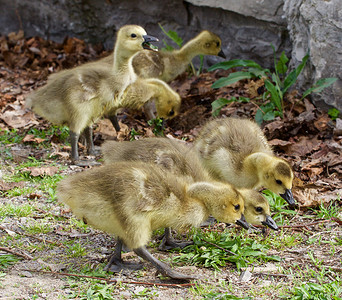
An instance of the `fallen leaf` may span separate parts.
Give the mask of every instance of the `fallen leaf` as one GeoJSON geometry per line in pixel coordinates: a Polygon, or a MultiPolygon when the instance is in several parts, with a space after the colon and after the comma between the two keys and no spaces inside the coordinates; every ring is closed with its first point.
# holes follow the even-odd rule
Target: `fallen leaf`
{"type": "Polygon", "coordinates": [[[0,191],[5,191],[12,190],[12,189],[17,187],[19,188],[23,188],[25,186],[25,182],[22,181],[18,182],[8,182],[0,181],[0,191]]]}
{"type": "Polygon", "coordinates": [[[32,134],[27,134],[23,139],[22,141],[25,142],[34,142],[39,144],[40,143],[46,140],[38,137],[36,137],[32,134]]]}
{"type": "Polygon", "coordinates": [[[55,166],[51,166],[47,167],[29,167],[22,169],[22,172],[29,172],[31,175],[35,177],[47,175],[49,176],[53,176],[55,174],[59,171],[59,168],[55,166]]]}

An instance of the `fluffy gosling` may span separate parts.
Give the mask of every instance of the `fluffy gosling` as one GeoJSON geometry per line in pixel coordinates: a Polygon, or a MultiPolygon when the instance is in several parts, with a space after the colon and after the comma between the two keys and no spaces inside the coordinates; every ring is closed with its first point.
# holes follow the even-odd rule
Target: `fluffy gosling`
{"type": "Polygon", "coordinates": [[[141,27],[136,25],[128,25],[121,27],[117,34],[117,38],[113,55],[114,57],[113,65],[109,68],[103,64],[90,63],[69,70],[65,70],[50,76],[46,85],[31,93],[26,100],[26,106],[52,123],[59,125],[67,125],[70,130],[72,154],[71,155],[74,162],[79,159],[77,143],[81,132],[85,131],[88,150],[90,154],[94,154],[94,147],[92,139],[92,135],[91,124],[104,114],[104,112],[113,106],[116,107],[115,101],[119,101],[129,85],[134,82],[137,78],[132,68],[130,60],[134,54],[143,49],[143,42],[158,40],[157,39],[147,35],[145,30],[141,27]]]}
{"type": "Polygon", "coordinates": [[[174,175],[155,165],[141,162],[120,162],[95,168],[72,175],[62,180],[57,187],[57,196],[60,201],[68,205],[77,217],[93,227],[114,235],[120,240],[107,268],[111,268],[113,264],[115,272],[127,266],[121,257],[121,248],[123,244],[134,251],[139,256],[152,263],[160,273],[175,279],[187,280],[195,277],[182,274],[173,270],[169,267],[152,256],[146,249],[146,245],[150,239],[153,231],[159,228],[171,227],[181,231],[192,226],[198,226],[211,215],[223,222],[234,223],[243,216],[244,200],[241,194],[231,186],[219,183],[199,182],[194,183],[174,175]]]}
{"type": "MultiPolygon", "coordinates": [[[[119,142],[113,141],[107,141],[102,144],[101,149],[105,164],[121,161],[141,161],[154,163],[171,172],[180,177],[184,177],[193,182],[205,181],[210,182],[214,181],[203,166],[196,152],[190,147],[178,140],[165,138],[146,138],[141,140],[119,142]]],[[[245,217],[247,222],[251,224],[258,225],[262,224],[270,227],[271,229],[278,230],[278,226],[270,216],[270,209],[268,201],[259,193],[256,190],[239,188],[238,191],[244,195],[245,207],[245,217]]],[[[184,247],[189,243],[178,243],[173,240],[169,229],[167,229],[165,235],[162,247],[184,247]]]]}
{"type": "Polygon", "coordinates": [[[203,127],[195,141],[195,149],[201,158],[204,165],[211,175],[218,180],[231,183],[237,187],[256,189],[262,187],[269,189],[283,197],[292,207],[295,203],[291,189],[294,176],[290,165],[284,160],[275,156],[271,148],[268,144],[265,136],[259,126],[255,122],[245,119],[229,118],[211,120],[203,127]]]}

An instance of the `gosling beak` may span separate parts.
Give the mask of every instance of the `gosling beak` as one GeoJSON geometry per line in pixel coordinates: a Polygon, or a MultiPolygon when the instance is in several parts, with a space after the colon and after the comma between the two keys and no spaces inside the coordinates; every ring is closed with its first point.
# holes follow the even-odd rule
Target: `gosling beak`
{"type": "Polygon", "coordinates": [[[266,219],[267,220],[260,222],[264,225],[269,227],[274,230],[279,230],[279,228],[276,223],[272,218],[271,216],[267,215],[266,214],[266,219]]]}
{"type": "Polygon", "coordinates": [[[158,42],[159,40],[158,38],[148,35],[144,35],[143,37],[144,39],[144,43],[143,41],[142,45],[144,49],[158,51],[158,47],[151,44],[151,42],[158,42]]]}
{"type": "Polygon", "coordinates": [[[148,35],[144,35],[143,38],[144,38],[144,42],[148,43],[151,42],[158,42],[159,40],[158,38],[148,35]]]}
{"type": "Polygon", "coordinates": [[[284,194],[280,194],[280,195],[283,199],[287,201],[287,203],[291,206],[289,207],[294,207],[295,205],[295,201],[293,197],[293,195],[291,189],[286,189],[284,194]]]}
{"type": "Polygon", "coordinates": [[[216,55],[223,58],[226,58],[226,56],[223,51],[222,48],[218,54],[216,55]]]}
{"type": "Polygon", "coordinates": [[[241,226],[245,229],[249,229],[249,225],[246,220],[244,215],[242,214],[240,219],[236,221],[236,225],[237,224],[241,226]]]}

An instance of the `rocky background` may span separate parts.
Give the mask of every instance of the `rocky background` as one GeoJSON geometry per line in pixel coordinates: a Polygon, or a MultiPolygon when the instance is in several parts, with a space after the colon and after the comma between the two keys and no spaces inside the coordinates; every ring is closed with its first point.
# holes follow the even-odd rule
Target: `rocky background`
{"type": "MultiPolygon", "coordinates": [[[[113,48],[115,32],[123,25],[135,23],[142,26],[151,34],[163,38],[158,22],[167,30],[174,30],[186,41],[203,29],[211,30],[220,35],[223,41],[223,47],[228,59],[242,58],[254,60],[267,69],[273,66],[273,51],[269,44],[273,44],[278,55],[283,51],[290,57],[293,66],[297,65],[309,51],[310,59],[299,81],[299,86],[304,89],[310,86],[320,78],[335,77],[339,79],[331,86],[318,95],[314,94],[313,99],[316,103],[332,106],[342,110],[342,0],[336,0],[192,0],[150,1],[142,0],[136,1],[100,0],[96,1],[84,0],[0,0],[0,34],[6,34],[23,29],[26,37],[38,36],[58,42],[63,41],[67,36],[76,37],[94,44],[103,44],[106,49],[113,48]]],[[[211,65],[220,59],[215,57],[206,57],[206,65],[211,65]]],[[[163,46],[162,41],[159,46],[163,46]]]]}

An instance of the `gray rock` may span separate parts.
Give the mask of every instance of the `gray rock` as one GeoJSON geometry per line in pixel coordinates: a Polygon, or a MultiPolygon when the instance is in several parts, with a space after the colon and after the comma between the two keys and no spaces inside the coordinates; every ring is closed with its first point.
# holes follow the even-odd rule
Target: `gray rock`
{"type": "MultiPolygon", "coordinates": [[[[151,34],[172,43],[164,36],[159,27],[158,22],[167,30],[176,31],[185,42],[204,29],[210,30],[221,36],[223,43],[223,49],[228,59],[242,58],[254,60],[266,68],[273,67],[273,52],[270,44],[274,45],[278,55],[283,51],[290,57],[292,66],[297,66],[309,49],[310,59],[298,83],[299,87],[308,88],[321,77],[339,77],[335,84],[318,95],[313,93],[313,98],[317,103],[322,102],[336,107],[342,111],[342,66],[342,0],[336,0],[229,0],[195,0],[151,1],[147,0],[131,1],[110,0],[96,1],[74,0],[76,1],[56,0],[0,0],[0,22],[1,34],[6,34],[23,29],[27,37],[36,35],[59,42],[67,36],[74,36],[91,43],[103,43],[108,50],[113,48],[115,33],[122,25],[135,23],[142,26],[151,34]]],[[[205,58],[205,66],[212,65],[222,59],[213,56],[205,58]]],[[[158,46],[163,47],[162,40],[158,46]]]]}
{"type": "Polygon", "coordinates": [[[328,0],[324,1],[318,0],[285,0],[284,10],[287,18],[288,26],[293,46],[292,51],[292,63],[295,67],[308,51],[310,54],[310,59],[302,75],[299,79],[299,86],[307,88],[311,86],[320,78],[337,77],[338,79],[331,87],[324,89],[320,94],[312,94],[313,100],[318,104],[327,104],[335,107],[342,111],[342,26],[342,4],[341,0],[328,0]]]}

